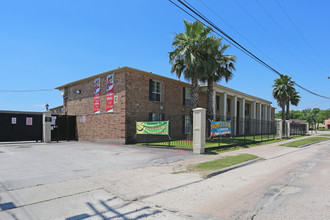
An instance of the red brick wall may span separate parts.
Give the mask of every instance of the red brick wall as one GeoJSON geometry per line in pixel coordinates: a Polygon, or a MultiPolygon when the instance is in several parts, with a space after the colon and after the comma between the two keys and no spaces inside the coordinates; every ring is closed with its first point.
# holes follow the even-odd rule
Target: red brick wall
{"type": "MultiPolygon", "coordinates": [[[[94,106],[94,81],[97,77],[88,80],[69,87],[68,96],[65,107],[68,115],[77,115],[77,121],[78,139],[81,140],[121,143],[130,142],[135,135],[135,121],[148,120],[150,112],[155,113],[165,114],[165,120],[168,120],[168,116],[172,116],[172,126],[175,126],[175,130],[182,135],[182,115],[190,115],[191,107],[183,105],[183,87],[190,87],[189,84],[153,74],[142,72],[128,71],[130,72],[116,72],[114,78],[114,95],[118,97],[118,103],[114,104],[114,113],[106,113],[106,75],[101,77],[101,114],[93,114],[94,106]],[[158,80],[162,85],[162,102],[157,102],[149,101],[149,79],[158,80]],[[82,92],[79,94],[75,93],[78,89],[82,92]],[[86,122],[82,122],[83,116],[86,118],[86,122]]],[[[200,106],[206,108],[206,93],[200,93],[200,106]]]]}
{"type": "Polygon", "coordinates": [[[140,74],[129,72],[127,75],[127,106],[128,116],[134,116],[139,115],[142,113],[148,114],[150,112],[159,113],[163,113],[166,115],[177,115],[186,114],[190,112],[190,107],[183,105],[183,87],[188,86],[188,84],[181,82],[169,79],[165,79],[161,77],[154,75],[140,74]],[[161,82],[162,86],[162,102],[155,102],[149,101],[149,79],[152,79],[161,82]]]}
{"type": "Polygon", "coordinates": [[[114,113],[106,113],[106,76],[102,77],[101,78],[100,114],[94,114],[94,79],[69,87],[66,109],[68,115],[77,115],[77,122],[78,140],[101,141],[119,143],[125,143],[125,119],[126,97],[126,93],[125,89],[126,85],[126,81],[125,73],[114,74],[114,95],[118,97],[118,103],[114,104],[114,113]],[[82,116],[86,116],[86,123],[82,122],[82,116]],[[81,90],[80,94],[75,93],[77,90],[81,90]]]}

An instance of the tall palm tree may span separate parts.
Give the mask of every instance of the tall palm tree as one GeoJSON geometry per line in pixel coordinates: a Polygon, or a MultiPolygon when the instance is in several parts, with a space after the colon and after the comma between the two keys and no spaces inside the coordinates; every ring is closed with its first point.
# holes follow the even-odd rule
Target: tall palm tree
{"type": "Polygon", "coordinates": [[[225,50],[231,45],[229,45],[224,44],[223,46],[221,42],[222,38],[219,38],[214,40],[216,42],[215,47],[216,48],[211,51],[215,52],[209,56],[213,56],[208,59],[210,60],[214,60],[214,62],[210,62],[210,65],[212,65],[212,71],[208,72],[202,76],[202,81],[207,82],[207,115],[211,116],[210,117],[210,118],[214,118],[213,112],[213,95],[214,91],[213,87],[215,83],[223,79],[227,82],[233,77],[233,71],[236,70],[234,64],[236,61],[236,57],[232,55],[224,55],[225,50]]]}
{"type": "Polygon", "coordinates": [[[285,127],[285,118],[286,120],[285,113],[285,107],[289,101],[290,99],[290,94],[293,90],[294,83],[288,75],[281,75],[279,78],[275,79],[273,87],[273,96],[277,101],[278,105],[282,108],[282,125],[284,129],[285,127]]]}
{"type": "Polygon", "coordinates": [[[185,26],[185,32],[181,33],[175,35],[174,40],[171,45],[175,47],[175,50],[169,53],[170,62],[172,65],[171,72],[174,73],[174,71],[179,79],[183,75],[186,80],[191,80],[192,84],[191,92],[192,108],[198,107],[199,100],[198,93],[198,81],[201,77],[204,74],[208,71],[210,71],[210,67],[209,62],[211,62],[207,60],[208,54],[212,54],[212,47],[209,46],[213,43],[213,40],[208,36],[212,29],[204,26],[201,22],[196,21],[192,23],[185,20],[184,22],[185,26]]]}
{"type": "Polygon", "coordinates": [[[286,119],[289,120],[290,118],[290,103],[295,106],[297,106],[299,103],[301,97],[300,97],[298,92],[296,91],[294,87],[292,87],[292,91],[289,92],[289,100],[286,104],[286,119]]]}

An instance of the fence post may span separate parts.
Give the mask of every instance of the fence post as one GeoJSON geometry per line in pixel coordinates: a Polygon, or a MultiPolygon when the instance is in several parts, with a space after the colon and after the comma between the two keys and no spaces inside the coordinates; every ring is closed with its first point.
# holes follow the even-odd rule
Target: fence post
{"type": "Polygon", "coordinates": [[[277,139],[282,139],[282,119],[276,119],[276,133],[277,139]]]}
{"type": "Polygon", "coordinates": [[[205,151],[205,143],[206,123],[206,109],[200,108],[195,108],[197,109],[193,109],[193,153],[200,154],[204,153],[205,151]]]}
{"type": "Polygon", "coordinates": [[[51,117],[51,113],[50,111],[46,111],[44,112],[43,113],[43,142],[46,143],[50,143],[51,141],[51,121],[52,121],[51,117]]]}
{"type": "Polygon", "coordinates": [[[290,138],[290,121],[288,120],[286,120],[286,137],[289,138],[290,138]]]}

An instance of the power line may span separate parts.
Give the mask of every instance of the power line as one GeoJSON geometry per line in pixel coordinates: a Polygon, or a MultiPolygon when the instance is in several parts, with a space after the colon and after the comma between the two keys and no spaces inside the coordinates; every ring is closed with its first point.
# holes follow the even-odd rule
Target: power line
{"type": "MultiPolygon", "coordinates": [[[[300,62],[303,65],[307,67],[307,63],[308,64],[310,63],[305,62],[294,54],[291,50],[287,49],[288,48],[284,45],[271,33],[262,25],[256,19],[236,0],[234,0],[235,2],[252,20],[262,29],[275,41],[285,50],[290,53],[290,55],[300,62]]],[[[309,68],[314,68],[312,69],[316,70],[314,66],[308,65],[309,68]]]]}
{"type": "Polygon", "coordinates": [[[327,63],[328,62],[324,60],[322,56],[319,55],[309,42],[306,38],[294,23],[292,19],[291,19],[289,15],[279,2],[278,0],[275,0],[278,5],[290,22],[295,29],[302,38],[310,48],[311,48],[315,55],[317,55],[324,63],[328,67],[330,67],[327,63]]]}
{"type": "MultiPolygon", "coordinates": [[[[201,13],[189,3],[186,1],[183,2],[180,0],[177,1],[180,3],[190,11],[198,17],[201,18],[199,19],[198,20],[195,16],[191,16],[199,21],[203,23],[205,26],[205,22],[208,24],[215,29],[214,32],[215,33],[221,37],[225,39],[231,44],[243,52],[268,69],[280,76],[284,76],[282,74],[266,63],[255,55],[240,44],[218,27],[211,21],[201,13]],[[204,22],[200,21],[201,20],[200,19],[203,20],[204,22]]],[[[323,96],[313,92],[301,86],[295,82],[293,83],[298,86],[300,88],[312,94],[323,98],[330,99],[330,97],[323,96]]],[[[172,3],[185,12],[187,11],[184,9],[176,4],[171,0],[168,0],[172,3]]],[[[190,13],[186,13],[189,14],[190,16],[190,13]]]]}
{"type": "Polygon", "coordinates": [[[56,91],[53,89],[41,89],[37,90],[0,90],[0,92],[5,92],[14,93],[29,92],[41,92],[52,91],[56,91]]]}
{"type": "MultiPolygon", "coordinates": [[[[282,26],[278,24],[275,19],[262,5],[259,1],[260,0],[256,0],[256,1],[259,6],[264,12],[272,21],[285,35],[291,42],[292,44],[296,46],[296,48],[297,48],[308,57],[313,60],[314,58],[312,57],[307,53],[300,47],[299,46],[296,42],[296,41],[292,39],[288,33],[281,27],[282,26]]],[[[316,59],[315,60],[321,63],[320,60],[316,59]]]]}
{"type": "Polygon", "coordinates": [[[235,32],[242,38],[247,42],[254,48],[261,53],[261,54],[272,62],[279,67],[284,70],[285,70],[285,68],[278,64],[278,63],[268,56],[262,51],[251,42],[242,34],[235,28],[224,19],[220,16],[213,10],[209,7],[201,0],[199,0],[203,5],[217,17],[222,21],[230,28],[235,32]]]}

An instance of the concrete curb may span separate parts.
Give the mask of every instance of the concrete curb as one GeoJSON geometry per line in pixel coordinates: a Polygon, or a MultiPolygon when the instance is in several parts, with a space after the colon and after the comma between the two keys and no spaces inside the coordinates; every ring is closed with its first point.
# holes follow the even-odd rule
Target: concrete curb
{"type": "Polygon", "coordinates": [[[209,173],[204,177],[206,178],[210,178],[217,175],[227,172],[231,170],[246,166],[259,161],[263,160],[262,158],[259,158],[251,160],[238,164],[234,165],[230,167],[225,168],[217,171],[212,171],[214,172],[209,173]]]}
{"type": "Polygon", "coordinates": [[[330,139],[330,138],[327,140],[323,140],[315,142],[310,143],[303,145],[302,145],[297,148],[302,148],[315,144],[322,142],[329,141],[330,139]]]}

